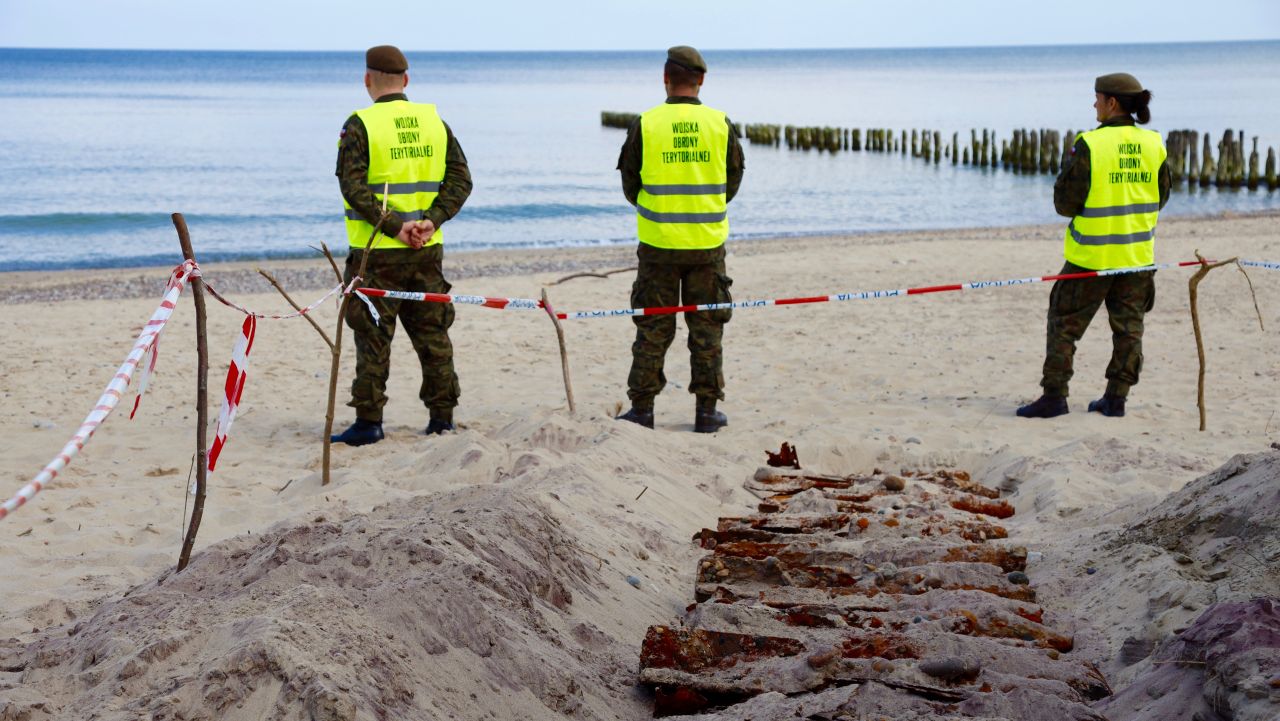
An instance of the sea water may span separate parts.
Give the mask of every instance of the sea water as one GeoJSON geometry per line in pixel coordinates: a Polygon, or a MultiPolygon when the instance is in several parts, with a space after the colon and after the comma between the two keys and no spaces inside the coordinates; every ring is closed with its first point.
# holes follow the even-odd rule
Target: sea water
{"type": "MultiPolygon", "coordinates": [[[[172,264],[178,256],[169,213],[184,212],[202,261],[309,255],[320,241],[340,250],[346,243],[335,167],[338,134],[349,113],[370,103],[362,84],[363,52],[227,52],[0,49],[0,270],[172,264]]],[[[703,100],[737,122],[940,130],[947,141],[955,130],[966,142],[971,128],[991,128],[1004,140],[1017,128],[1087,129],[1094,126],[1092,78],[1108,72],[1130,71],[1154,92],[1152,128],[1208,131],[1215,144],[1228,127],[1258,137],[1263,154],[1280,139],[1280,41],[1228,43],[951,49],[708,51],[703,100]]],[[[557,247],[634,242],[634,213],[622,195],[615,163],[625,132],[600,126],[601,110],[638,112],[663,101],[663,49],[637,52],[422,53],[410,51],[410,100],[436,103],[468,156],[476,188],[461,213],[444,227],[450,252],[498,248],[557,247]]],[[[923,230],[1058,222],[1052,206],[1052,177],[933,163],[898,154],[797,152],[747,144],[745,182],[730,208],[732,236],[739,238],[912,229],[923,230]]],[[[1233,190],[1186,191],[1173,194],[1166,216],[1280,208],[1280,192],[1233,190]]]]}

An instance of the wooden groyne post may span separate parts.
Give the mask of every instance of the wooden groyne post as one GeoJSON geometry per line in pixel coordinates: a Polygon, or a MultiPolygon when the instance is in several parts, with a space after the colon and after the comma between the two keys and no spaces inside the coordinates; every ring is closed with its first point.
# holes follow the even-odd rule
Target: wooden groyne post
{"type": "Polygon", "coordinates": [[[1203,188],[1207,188],[1215,175],[1215,165],[1212,153],[1212,148],[1210,134],[1206,132],[1203,137],[1203,161],[1199,178],[1199,185],[1203,188]]]}
{"type": "Polygon", "coordinates": [[[1276,153],[1274,147],[1269,147],[1266,165],[1265,175],[1269,191],[1275,191],[1278,186],[1276,162],[1276,153]]]}
{"type": "Polygon", "coordinates": [[[1249,157],[1247,187],[1251,190],[1257,190],[1259,183],[1259,165],[1258,136],[1252,137],[1252,149],[1249,157]]]}
{"type": "Polygon", "coordinates": [[[628,129],[640,116],[635,113],[629,113],[601,111],[601,122],[602,126],[615,128],[628,129]]]}
{"type": "Polygon", "coordinates": [[[1189,129],[1182,132],[1181,147],[1181,156],[1182,174],[1189,186],[1194,183],[1194,179],[1198,174],[1198,170],[1195,166],[1198,161],[1197,149],[1198,133],[1189,129]]]}

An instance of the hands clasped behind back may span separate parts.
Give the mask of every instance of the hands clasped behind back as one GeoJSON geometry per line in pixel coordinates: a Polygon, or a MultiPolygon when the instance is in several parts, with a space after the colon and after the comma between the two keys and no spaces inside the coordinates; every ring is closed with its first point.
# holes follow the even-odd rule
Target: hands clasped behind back
{"type": "Polygon", "coordinates": [[[435,231],[434,223],[428,220],[405,222],[397,235],[397,239],[405,243],[415,250],[423,247],[430,239],[435,231]]]}

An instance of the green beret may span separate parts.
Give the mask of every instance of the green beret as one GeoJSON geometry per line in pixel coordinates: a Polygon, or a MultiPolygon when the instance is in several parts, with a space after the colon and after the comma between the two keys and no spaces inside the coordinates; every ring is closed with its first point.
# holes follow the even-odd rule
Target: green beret
{"type": "Polygon", "coordinates": [[[405,73],[408,68],[408,62],[404,55],[397,47],[389,45],[383,45],[369,48],[366,53],[366,65],[368,69],[392,74],[405,73]]]}
{"type": "Polygon", "coordinates": [[[1142,93],[1144,89],[1139,81],[1133,76],[1127,73],[1114,73],[1098,77],[1095,82],[1095,92],[1113,96],[1118,95],[1134,95],[1142,93]]]}
{"type": "Polygon", "coordinates": [[[704,73],[708,70],[705,62],[701,55],[695,48],[688,46],[675,46],[668,49],[667,60],[689,70],[704,73]]]}

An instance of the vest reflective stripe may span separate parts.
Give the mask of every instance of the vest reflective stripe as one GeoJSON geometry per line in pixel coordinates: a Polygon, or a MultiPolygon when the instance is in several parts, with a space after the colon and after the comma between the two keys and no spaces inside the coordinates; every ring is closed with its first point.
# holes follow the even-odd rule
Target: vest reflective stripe
{"type": "Polygon", "coordinates": [[[637,231],[640,242],[656,247],[681,250],[712,249],[723,244],[728,235],[727,204],[727,157],[729,128],[724,113],[702,105],[686,103],[664,103],[641,114],[640,125],[642,147],[641,186],[636,205],[637,231]]]}
{"type": "Polygon", "coordinates": [[[641,188],[650,195],[711,195],[727,193],[727,183],[723,184],[695,185],[645,185],[641,188]]]}
{"type": "MultiPolygon", "coordinates": [[[[1069,231],[1073,240],[1079,244],[1096,246],[1107,245],[1121,245],[1146,242],[1154,239],[1154,229],[1130,234],[1119,234],[1103,236],[1086,236],[1079,233],[1074,227],[1070,226],[1069,231]]],[[[1139,266],[1119,266],[1123,267],[1141,267],[1139,266]]]]}
{"type": "Polygon", "coordinates": [[[1154,242],[1160,199],[1158,172],[1166,157],[1166,152],[1160,133],[1131,126],[1108,126],[1084,133],[1079,136],[1088,146],[1091,172],[1089,193],[1083,210],[1069,224],[1064,235],[1064,255],[1067,261],[1084,268],[1095,270],[1154,265],[1154,242]]]}
{"type": "Polygon", "coordinates": [[[656,223],[718,223],[727,219],[727,212],[693,213],[661,213],[650,210],[641,206],[637,206],[637,212],[639,216],[656,223]]]}
{"type": "MultiPolygon", "coordinates": [[[[369,154],[368,187],[378,202],[382,203],[385,183],[387,207],[406,222],[424,219],[437,195],[444,177],[447,133],[434,105],[397,100],[375,104],[356,113],[364,124],[368,136],[369,154]]],[[[366,247],[374,227],[344,200],[347,235],[350,247],[366,247]]],[[[382,237],[377,242],[377,248],[408,248],[406,244],[395,238],[382,237]]],[[[440,244],[444,238],[438,228],[426,245],[440,244]]]]}
{"type": "MultiPolygon", "coordinates": [[[[407,194],[421,192],[438,193],[441,183],[439,182],[419,182],[415,183],[390,183],[387,187],[387,192],[394,194],[407,194]]],[[[381,195],[384,186],[371,184],[367,187],[377,195],[381,195]]]]}
{"type": "Polygon", "coordinates": [[[1091,208],[1087,207],[1082,210],[1081,217],[1089,218],[1110,217],[1140,213],[1159,212],[1159,202],[1102,208],[1091,208]]]}

